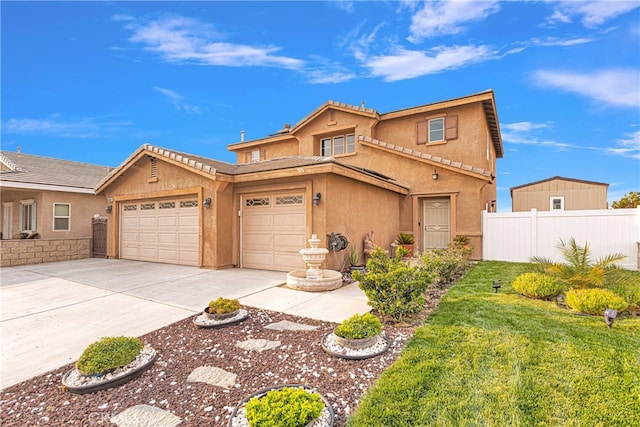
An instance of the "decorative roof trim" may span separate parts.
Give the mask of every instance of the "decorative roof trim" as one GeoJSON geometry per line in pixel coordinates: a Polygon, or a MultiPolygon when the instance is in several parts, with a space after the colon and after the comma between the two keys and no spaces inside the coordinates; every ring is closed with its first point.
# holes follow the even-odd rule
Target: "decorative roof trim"
{"type": "Polygon", "coordinates": [[[0,162],[3,164],[12,171],[23,171],[23,169],[17,164],[10,159],[5,156],[1,154],[0,155],[0,162]]]}
{"type": "Polygon", "coordinates": [[[416,151],[406,147],[399,146],[362,135],[358,135],[358,140],[362,143],[364,143],[385,149],[391,152],[395,152],[408,157],[440,165],[450,169],[460,171],[467,174],[481,175],[482,177],[487,178],[491,181],[495,178],[490,171],[470,165],[465,164],[436,156],[431,155],[427,153],[416,151]]]}

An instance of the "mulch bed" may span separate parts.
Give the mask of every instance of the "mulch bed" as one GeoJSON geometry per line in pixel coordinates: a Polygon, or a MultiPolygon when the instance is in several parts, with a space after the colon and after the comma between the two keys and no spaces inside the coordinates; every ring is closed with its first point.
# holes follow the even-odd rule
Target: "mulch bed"
{"type": "Polygon", "coordinates": [[[435,307],[449,286],[430,287],[425,311],[411,322],[402,325],[386,323],[383,330],[390,343],[390,350],[379,356],[362,360],[347,360],[331,356],[323,351],[320,343],[323,336],[334,329],[337,324],[247,307],[250,316],[241,323],[220,329],[203,329],[194,327],[191,317],[142,336],[143,343],[151,345],[159,354],[154,366],[137,379],[117,388],[84,395],[71,394],[63,389],[61,382],[62,376],[73,367],[71,364],[0,391],[0,423],[3,427],[14,426],[56,425],[60,426],[109,425],[110,418],[130,407],[141,404],[152,405],[171,412],[182,419],[182,426],[226,426],[235,407],[242,399],[258,390],[279,384],[298,383],[315,387],[331,402],[336,418],[335,426],[344,426],[348,415],[355,410],[360,398],[386,368],[393,363],[417,327],[435,307]],[[236,374],[237,378],[235,388],[225,389],[204,383],[185,381],[190,373],[199,366],[214,366],[236,374]],[[262,352],[242,350],[235,344],[248,339],[280,340],[280,347],[262,352]],[[318,326],[315,331],[281,331],[266,329],[265,325],[283,320],[318,326]]]}

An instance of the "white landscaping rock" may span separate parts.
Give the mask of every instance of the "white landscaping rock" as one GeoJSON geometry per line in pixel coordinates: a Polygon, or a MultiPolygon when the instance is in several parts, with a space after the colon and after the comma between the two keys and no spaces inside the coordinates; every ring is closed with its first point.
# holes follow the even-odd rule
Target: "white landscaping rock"
{"type": "Polygon", "coordinates": [[[120,427],[176,427],[182,422],[181,418],[165,410],[152,406],[143,404],[131,407],[111,418],[110,421],[120,427]]]}
{"type": "Polygon", "coordinates": [[[319,327],[300,323],[284,320],[283,321],[272,323],[264,327],[267,329],[277,330],[282,331],[286,330],[295,331],[312,331],[317,329],[319,327]]]}
{"type": "Polygon", "coordinates": [[[219,368],[210,366],[202,366],[195,369],[187,378],[187,382],[203,382],[212,385],[228,389],[233,388],[236,382],[237,375],[219,368]]]}

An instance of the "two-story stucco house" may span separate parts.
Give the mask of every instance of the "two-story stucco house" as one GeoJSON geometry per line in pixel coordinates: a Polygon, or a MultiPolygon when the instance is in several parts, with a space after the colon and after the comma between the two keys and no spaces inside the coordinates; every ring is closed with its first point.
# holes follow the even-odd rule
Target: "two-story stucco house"
{"type": "MultiPolygon", "coordinates": [[[[113,208],[109,224],[108,255],[114,257],[204,266],[212,268],[242,267],[286,271],[303,266],[298,250],[307,246],[307,238],[316,233],[326,247],[329,233],[341,233],[361,252],[364,236],[373,230],[375,244],[388,249],[399,231],[415,234],[418,249],[446,247],[457,235],[467,235],[476,249],[474,256],[479,258],[481,245],[481,212],[496,201],[496,159],[504,156],[494,96],[492,90],[455,99],[384,113],[369,108],[328,101],[296,123],[264,138],[230,144],[227,149],[237,154],[237,164],[232,164],[150,145],[142,146],[101,182],[96,190],[113,208]]],[[[340,269],[345,263],[347,251],[329,253],[325,268],[340,269]]]]}

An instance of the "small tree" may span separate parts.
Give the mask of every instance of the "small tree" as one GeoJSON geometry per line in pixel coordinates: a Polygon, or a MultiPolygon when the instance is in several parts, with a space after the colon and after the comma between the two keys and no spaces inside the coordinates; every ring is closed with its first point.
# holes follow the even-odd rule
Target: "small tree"
{"type": "Polygon", "coordinates": [[[561,239],[559,244],[556,247],[560,250],[566,263],[556,263],[546,258],[540,257],[533,257],[532,262],[537,263],[544,272],[554,276],[569,289],[581,289],[605,286],[612,270],[616,267],[615,263],[627,257],[626,255],[619,253],[610,254],[595,260],[592,259],[588,243],[583,247],[578,245],[573,237],[566,243],[561,239]]]}
{"type": "Polygon", "coordinates": [[[625,208],[635,208],[640,206],[640,192],[631,192],[623,196],[620,200],[612,202],[612,208],[616,209],[625,208]]]}
{"type": "Polygon", "coordinates": [[[425,303],[424,294],[427,288],[432,282],[435,275],[415,265],[410,265],[402,260],[408,251],[402,247],[398,247],[396,254],[393,258],[388,257],[379,247],[375,249],[367,263],[367,271],[366,275],[356,271],[352,277],[359,282],[359,286],[367,295],[369,305],[381,313],[399,321],[410,315],[418,313],[423,309],[425,303]]]}

